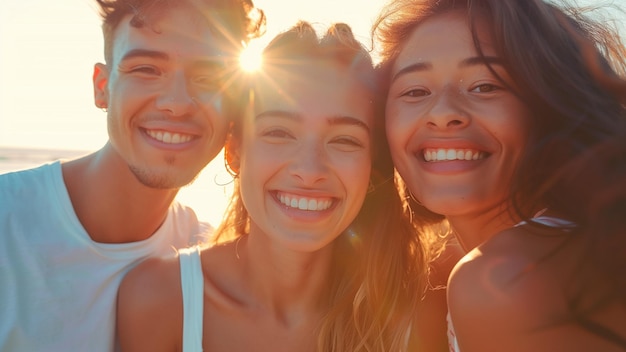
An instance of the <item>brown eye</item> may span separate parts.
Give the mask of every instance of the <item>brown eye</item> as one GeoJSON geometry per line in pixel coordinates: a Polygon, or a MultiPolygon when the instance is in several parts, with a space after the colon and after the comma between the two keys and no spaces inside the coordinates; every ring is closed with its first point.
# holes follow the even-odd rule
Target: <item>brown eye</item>
{"type": "Polygon", "coordinates": [[[501,88],[497,86],[492,84],[481,84],[477,86],[470,90],[471,92],[482,93],[487,93],[495,91],[500,89],[501,88]]]}
{"type": "Polygon", "coordinates": [[[406,97],[421,97],[429,95],[429,93],[427,90],[421,89],[412,89],[402,93],[401,96],[406,97]]]}

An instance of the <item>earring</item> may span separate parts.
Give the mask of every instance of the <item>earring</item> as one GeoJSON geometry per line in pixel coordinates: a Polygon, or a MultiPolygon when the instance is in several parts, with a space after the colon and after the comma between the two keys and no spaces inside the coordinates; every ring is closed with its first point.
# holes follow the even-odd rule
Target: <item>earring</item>
{"type": "Polygon", "coordinates": [[[238,178],[239,164],[238,160],[236,161],[231,161],[225,160],[224,163],[225,168],[228,174],[230,174],[234,180],[235,179],[238,178]]]}
{"type": "Polygon", "coordinates": [[[410,199],[414,201],[417,205],[424,207],[424,206],[413,194],[410,189],[407,188],[409,195],[410,199]]]}

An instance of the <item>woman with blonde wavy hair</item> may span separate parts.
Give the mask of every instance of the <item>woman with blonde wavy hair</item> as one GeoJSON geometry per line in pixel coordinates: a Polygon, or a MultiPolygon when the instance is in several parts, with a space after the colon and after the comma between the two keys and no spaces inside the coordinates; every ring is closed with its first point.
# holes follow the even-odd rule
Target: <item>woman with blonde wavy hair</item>
{"type": "Polygon", "coordinates": [[[370,56],[356,40],[347,24],[336,24],[320,39],[309,24],[302,22],[278,36],[264,49],[264,66],[249,79],[249,112],[233,123],[225,151],[227,164],[234,176],[234,192],[223,223],[216,231],[215,243],[212,247],[184,250],[175,258],[147,260],[127,276],[120,289],[118,330],[123,351],[381,351],[427,350],[430,337],[411,333],[417,307],[426,289],[427,249],[408,219],[393,179],[394,171],[387,147],[379,104],[378,84],[370,56]]]}

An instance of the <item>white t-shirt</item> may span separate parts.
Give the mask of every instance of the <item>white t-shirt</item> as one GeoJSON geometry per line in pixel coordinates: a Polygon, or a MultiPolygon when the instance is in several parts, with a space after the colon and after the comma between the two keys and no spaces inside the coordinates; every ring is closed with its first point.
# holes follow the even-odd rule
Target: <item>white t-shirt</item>
{"type": "Polygon", "coordinates": [[[120,244],[105,244],[92,241],[75,214],[63,180],[60,161],[33,169],[0,175],[0,351],[36,352],[41,351],[114,351],[116,297],[119,284],[124,275],[139,262],[149,256],[175,254],[175,249],[195,244],[205,236],[210,227],[198,222],[196,215],[190,208],[175,203],[170,207],[166,220],[156,233],[144,241],[120,244]]]}

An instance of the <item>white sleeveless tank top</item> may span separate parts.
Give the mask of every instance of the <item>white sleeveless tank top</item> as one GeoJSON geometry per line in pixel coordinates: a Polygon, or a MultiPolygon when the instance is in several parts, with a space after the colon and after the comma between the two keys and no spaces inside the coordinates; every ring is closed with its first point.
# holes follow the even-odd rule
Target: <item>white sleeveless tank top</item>
{"type": "Polygon", "coordinates": [[[203,296],[204,284],[200,256],[200,250],[198,246],[191,247],[179,250],[179,255],[183,304],[183,336],[182,343],[183,347],[182,352],[202,352],[203,312],[203,296]]]}

